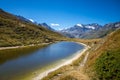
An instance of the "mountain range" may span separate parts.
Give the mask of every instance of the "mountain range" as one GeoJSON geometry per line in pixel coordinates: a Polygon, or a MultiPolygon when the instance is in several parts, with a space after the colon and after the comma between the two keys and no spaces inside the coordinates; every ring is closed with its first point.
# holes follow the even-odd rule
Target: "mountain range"
{"type": "Polygon", "coordinates": [[[115,22],[117,23],[112,23],[106,24],[103,26],[96,23],[90,24],[77,24],[72,27],[65,29],[59,31],[61,34],[67,37],[74,38],[83,38],[87,39],[96,38],[101,38],[105,36],[111,32],[119,28],[120,28],[120,22],[115,22]]]}

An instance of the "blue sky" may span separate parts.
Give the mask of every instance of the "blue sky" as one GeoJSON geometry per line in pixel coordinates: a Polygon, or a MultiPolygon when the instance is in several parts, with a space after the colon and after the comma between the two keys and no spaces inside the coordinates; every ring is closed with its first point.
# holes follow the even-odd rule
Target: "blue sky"
{"type": "Polygon", "coordinates": [[[4,9],[6,11],[14,14],[23,16],[29,19],[34,19],[32,20],[39,22],[37,23],[41,23],[45,22],[53,27],[53,28],[58,29],[64,28],[71,27],[76,24],[85,24],[94,23],[98,23],[103,25],[107,23],[120,21],[120,0],[0,0],[0,8],[4,9]]]}

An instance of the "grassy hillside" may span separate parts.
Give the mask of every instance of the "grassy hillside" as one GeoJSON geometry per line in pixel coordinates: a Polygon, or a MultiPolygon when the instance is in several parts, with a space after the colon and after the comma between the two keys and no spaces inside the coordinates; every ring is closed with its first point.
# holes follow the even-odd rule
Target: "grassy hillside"
{"type": "Polygon", "coordinates": [[[0,9],[0,47],[11,46],[25,45],[34,44],[44,43],[53,42],[61,39],[64,38],[64,37],[59,34],[55,32],[50,31],[40,26],[27,22],[25,22],[19,19],[15,16],[4,11],[0,9]]]}
{"type": "Polygon", "coordinates": [[[93,47],[90,54],[87,62],[86,65],[85,70],[86,68],[86,73],[88,73],[91,79],[91,80],[95,79],[93,80],[119,80],[120,78],[120,63],[119,65],[120,59],[120,29],[116,30],[115,32],[113,32],[107,36],[107,37],[103,39],[97,44],[93,47]]]}

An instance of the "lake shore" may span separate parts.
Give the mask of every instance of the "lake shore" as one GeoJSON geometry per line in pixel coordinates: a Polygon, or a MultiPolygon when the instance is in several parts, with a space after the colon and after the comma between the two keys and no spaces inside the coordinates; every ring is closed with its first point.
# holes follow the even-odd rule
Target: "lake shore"
{"type": "MultiPolygon", "coordinates": [[[[6,47],[0,47],[0,50],[12,49],[21,48],[28,47],[37,46],[35,44],[31,44],[31,45],[22,46],[18,46],[6,47]]],[[[46,45],[51,43],[42,43],[40,44],[36,44],[39,45],[46,45]]]]}
{"type": "Polygon", "coordinates": [[[48,70],[44,72],[39,74],[35,77],[34,76],[33,80],[40,80],[48,75],[49,73],[54,71],[66,65],[68,65],[72,63],[72,62],[76,60],[80,57],[81,57],[81,55],[85,53],[85,51],[89,49],[90,47],[85,44],[77,42],[79,44],[83,45],[85,47],[81,52],[81,50],[77,52],[78,54],[73,57],[70,59],[69,59],[66,61],[48,70]]]}

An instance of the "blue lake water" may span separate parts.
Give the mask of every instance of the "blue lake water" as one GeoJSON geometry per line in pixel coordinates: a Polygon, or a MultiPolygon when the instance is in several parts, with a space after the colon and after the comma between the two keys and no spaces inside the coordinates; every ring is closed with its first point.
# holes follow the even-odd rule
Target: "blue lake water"
{"type": "MultiPolygon", "coordinates": [[[[64,59],[73,55],[78,51],[83,49],[84,47],[85,46],[72,42],[60,42],[52,44],[40,49],[38,49],[35,51],[27,53],[27,55],[23,55],[15,58],[13,59],[8,60],[1,64],[0,65],[0,80],[14,80],[14,77],[20,76],[28,74],[28,72],[33,71],[37,69],[41,69],[48,65],[49,64],[51,64],[62,59],[64,59]]],[[[19,54],[20,54],[20,52],[16,52],[19,54]]]]}

